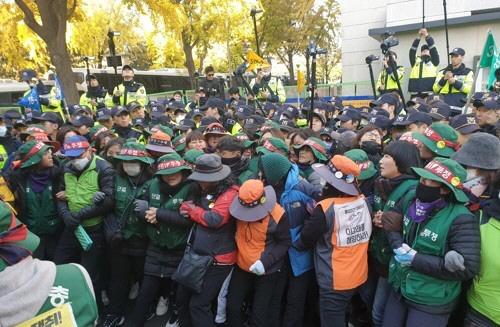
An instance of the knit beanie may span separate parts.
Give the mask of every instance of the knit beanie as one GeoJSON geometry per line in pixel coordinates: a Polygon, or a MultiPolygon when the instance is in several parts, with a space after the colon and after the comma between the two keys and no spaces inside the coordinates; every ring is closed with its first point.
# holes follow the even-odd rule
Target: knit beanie
{"type": "Polygon", "coordinates": [[[292,165],[292,164],[288,158],[280,154],[276,153],[271,153],[260,156],[262,171],[268,184],[273,186],[279,183],[288,173],[292,165]]]}

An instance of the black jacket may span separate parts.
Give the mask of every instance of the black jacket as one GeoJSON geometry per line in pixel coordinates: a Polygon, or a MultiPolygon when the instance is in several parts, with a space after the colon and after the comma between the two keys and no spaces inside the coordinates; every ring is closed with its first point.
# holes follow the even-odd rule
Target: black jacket
{"type": "Polygon", "coordinates": [[[205,91],[206,97],[212,97],[223,98],[223,97],[220,91],[220,84],[219,79],[214,77],[214,79],[212,80],[204,79],[200,82],[199,87],[199,88],[203,88],[205,91]]]}
{"type": "Polygon", "coordinates": [[[131,127],[133,126],[130,125],[126,127],[116,126],[114,130],[113,131],[117,136],[125,139],[134,138],[138,140],[142,135],[142,132],[131,127]]]}
{"type": "MultiPolygon", "coordinates": [[[[100,216],[104,216],[114,210],[115,204],[114,190],[115,182],[115,172],[112,166],[106,161],[96,157],[96,166],[94,170],[98,172],[98,181],[99,191],[105,193],[105,198],[97,204],[92,204],[73,214],[79,221],[83,221],[89,219],[100,216]]],[[[68,203],[65,201],[58,201],[58,211],[61,217],[65,220],[65,216],[72,214],[69,209],[68,203]]],[[[64,172],[78,176],[82,173],[73,168],[71,164],[69,164],[65,167],[64,172]]],[[[60,189],[66,190],[64,178],[61,178],[60,189]]]]}

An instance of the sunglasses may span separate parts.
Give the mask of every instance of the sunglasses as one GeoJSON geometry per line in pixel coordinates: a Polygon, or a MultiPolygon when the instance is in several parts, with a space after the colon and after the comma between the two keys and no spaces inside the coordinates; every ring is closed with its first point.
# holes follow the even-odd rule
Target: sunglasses
{"type": "Polygon", "coordinates": [[[214,74],[208,74],[208,76],[214,76],[214,74]]]}

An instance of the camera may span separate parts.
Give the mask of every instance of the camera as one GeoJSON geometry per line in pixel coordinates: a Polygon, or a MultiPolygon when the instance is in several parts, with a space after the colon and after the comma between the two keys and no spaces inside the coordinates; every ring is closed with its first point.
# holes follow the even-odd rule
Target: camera
{"type": "Polygon", "coordinates": [[[234,75],[237,76],[243,76],[243,75],[246,71],[248,67],[248,65],[246,61],[245,62],[238,66],[237,66],[233,72],[234,75]]]}
{"type": "Polygon", "coordinates": [[[327,54],[328,52],[326,48],[319,48],[317,47],[313,38],[311,38],[308,45],[307,50],[306,50],[308,55],[312,56],[316,56],[318,54],[327,54]]]}
{"type": "Polygon", "coordinates": [[[194,77],[196,78],[200,77],[200,72],[196,71],[194,73],[194,77]]]}
{"type": "Polygon", "coordinates": [[[379,56],[373,55],[373,54],[365,58],[365,62],[368,64],[370,64],[374,61],[379,60],[379,56]]]}
{"type": "Polygon", "coordinates": [[[388,51],[390,47],[396,46],[399,44],[399,40],[395,37],[393,33],[386,32],[385,34],[384,32],[384,38],[380,46],[380,47],[384,53],[385,52],[388,51]]]}

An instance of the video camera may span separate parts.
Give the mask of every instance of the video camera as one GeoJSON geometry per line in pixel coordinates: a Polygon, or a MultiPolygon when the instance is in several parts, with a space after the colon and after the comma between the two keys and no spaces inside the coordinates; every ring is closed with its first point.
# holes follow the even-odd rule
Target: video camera
{"type": "Polygon", "coordinates": [[[365,60],[366,64],[370,64],[374,61],[379,60],[379,56],[373,55],[373,54],[365,58],[365,60]]]}
{"type": "Polygon", "coordinates": [[[233,73],[236,76],[240,76],[241,78],[246,71],[248,67],[248,64],[245,60],[245,62],[236,67],[233,73]]]}
{"type": "Polygon", "coordinates": [[[399,44],[399,40],[394,36],[394,33],[386,32],[383,37],[385,37],[384,38],[380,46],[381,49],[384,54],[389,51],[390,48],[399,44]]]}
{"type": "Polygon", "coordinates": [[[315,56],[318,54],[327,54],[328,52],[329,51],[325,48],[319,48],[317,47],[313,38],[311,38],[308,45],[306,52],[306,54],[310,55],[311,56],[315,56]]]}

